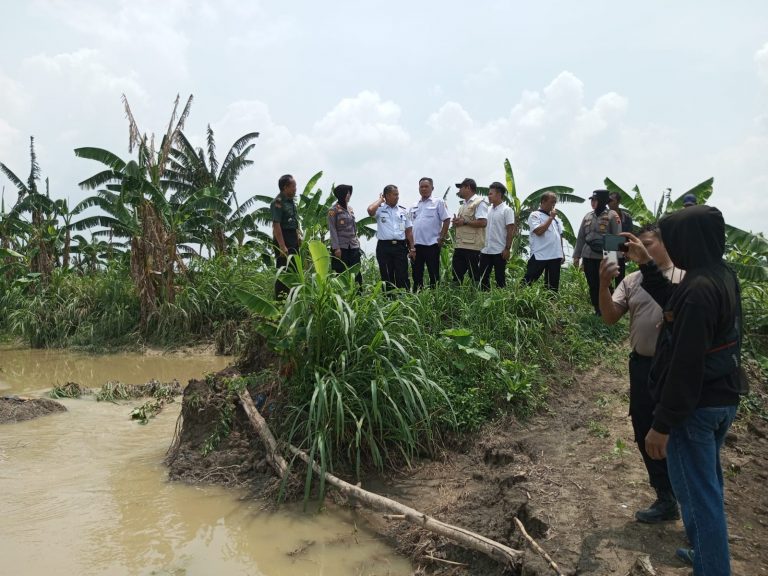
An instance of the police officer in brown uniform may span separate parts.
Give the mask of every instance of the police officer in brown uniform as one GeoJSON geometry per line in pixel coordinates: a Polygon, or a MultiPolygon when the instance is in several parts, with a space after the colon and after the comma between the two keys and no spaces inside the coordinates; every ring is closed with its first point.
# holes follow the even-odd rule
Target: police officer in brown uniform
{"type": "MultiPolygon", "coordinates": [[[[349,185],[341,184],[336,186],[333,192],[336,197],[337,201],[328,212],[328,225],[331,241],[331,248],[332,254],[331,265],[334,272],[341,273],[348,268],[360,264],[360,246],[354,212],[349,203],[354,188],[349,185]]],[[[355,280],[362,286],[362,276],[359,269],[355,276],[355,280]]]]}
{"type": "Polygon", "coordinates": [[[452,225],[455,231],[454,251],[452,261],[453,278],[456,282],[461,283],[468,270],[474,283],[480,281],[480,254],[485,244],[485,228],[487,224],[488,205],[484,198],[476,194],[477,188],[475,180],[466,177],[462,182],[455,185],[459,190],[458,195],[464,200],[457,214],[452,220],[452,225]]]}
{"type": "MultiPolygon", "coordinates": [[[[301,243],[301,236],[299,228],[298,215],[294,200],[297,187],[294,178],[287,174],[280,177],[278,182],[279,194],[270,205],[271,216],[273,224],[273,236],[276,246],[276,263],[278,270],[287,266],[288,256],[297,253],[301,243]]],[[[277,278],[275,285],[275,295],[276,299],[283,297],[288,291],[288,287],[277,278]]]]}
{"type": "Polygon", "coordinates": [[[609,190],[595,190],[590,198],[592,202],[593,210],[585,215],[580,226],[574,251],[573,260],[574,266],[578,267],[581,259],[586,279],[589,287],[590,299],[597,316],[601,315],[599,304],[599,290],[600,278],[599,273],[600,263],[603,257],[603,236],[607,234],[617,235],[622,230],[619,216],[608,207],[609,197],[609,190]]]}

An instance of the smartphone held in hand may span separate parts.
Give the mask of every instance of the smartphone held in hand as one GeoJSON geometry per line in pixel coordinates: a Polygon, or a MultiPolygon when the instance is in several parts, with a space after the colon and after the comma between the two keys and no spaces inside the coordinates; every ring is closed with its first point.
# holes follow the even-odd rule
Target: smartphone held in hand
{"type": "Polygon", "coordinates": [[[604,258],[606,259],[608,263],[611,263],[617,266],[618,266],[618,254],[617,252],[612,250],[613,251],[604,251],[603,254],[604,258]]]}

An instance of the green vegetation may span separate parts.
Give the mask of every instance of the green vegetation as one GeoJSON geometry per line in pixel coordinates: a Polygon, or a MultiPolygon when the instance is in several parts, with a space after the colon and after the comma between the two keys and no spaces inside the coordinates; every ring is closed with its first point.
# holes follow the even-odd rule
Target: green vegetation
{"type": "MultiPolygon", "coordinates": [[[[219,162],[213,130],[208,127],[205,148],[194,148],[183,132],[192,99],[180,110],[177,98],[166,132],[159,138],[141,132],[126,100],[124,105],[130,131],[128,158],[94,147],[77,148],[75,156],[99,163],[100,170],[80,183],[94,194],[73,207],[52,197],[30,140],[30,175],[24,180],[0,162],[0,171],[19,193],[10,207],[0,198],[0,338],[17,337],[34,347],[74,346],[98,349],[147,344],[174,346],[212,339],[220,352],[246,351],[258,335],[270,354],[257,366],[262,372],[228,382],[215,426],[202,451],[211,452],[230,433],[235,417],[233,397],[245,386],[261,392],[263,404],[280,412],[272,422],[283,438],[308,451],[326,470],[349,466],[360,475],[365,467],[384,469],[439,450],[443,442],[477,430],[489,420],[511,411],[522,418],[544,405],[549,387],[571,385],[574,370],[587,369],[600,360],[623,371],[626,322],[608,328],[590,310],[583,273],[564,268],[559,295],[546,291],[540,283],[523,288],[520,282],[525,269],[526,221],[545,191],[555,192],[560,202],[584,202],[567,186],[552,186],[520,195],[509,160],[503,164],[510,201],[521,229],[507,268],[509,289],[481,292],[471,285],[454,286],[450,281],[450,247],[442,251],[441,286],[418,293],[383,294],[372,259],[362,260],[363,287],[358,289],[351,274],[329,275],[326,218],[334,196],[318,187],[323,173],[314,174],[296,200],[305,240],[294,271],[281,272],[281,279],[293,289],[285,301],[273,302],[274,271],[270,236],[265,232],[272,196],[237,197],[237,177],[249,166],[259,133],[251,131],[237,139],[219,162]]],[[[745,351],[765,373],[768,365],[768,245],[763,236],[728,227],[727,256],[742,281],[745,318],[745,351]]],[[[131,413],[140,423],[150,420],[178,391],[154,385],[142,389],[110,382],[95,394],[98,400],[114,401],[147,396],[152,398],[131,413]]],[[[651,210],[636,187],[630,195],[606,178],[606,187],[618,193],[639,224],[680,207],[683,194],[673,200],[669,190],[651,210]]],[[[743,402],[749,413],[766,414],[766,390],[761,382],[743,402]]],[[[711,178],[689,190],[703,203],[714,193],[711,178]]],[[[67,384],[50,392],[55,397],[76,397],[78,390],[67,384]]],[[[608,431],[598,421],[588,423],[590,433],[604,438],[608,431]]],[[[360,236],[371,237],[371,218],[359,221],[360,236]]],[[[564,218],[566,238],[573,240],[572,226],[564,218]]],[[[313,485],[310,468],[306,487],[313,485]]]]}

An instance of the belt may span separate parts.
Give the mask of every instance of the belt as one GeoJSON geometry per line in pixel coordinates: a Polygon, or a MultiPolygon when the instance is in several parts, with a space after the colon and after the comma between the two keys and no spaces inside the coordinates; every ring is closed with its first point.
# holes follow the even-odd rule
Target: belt
{"type": "Polygon", "coordinates": [[[640,354],[633,350],[630,354],[630,358],[637,360],[644,361],[649,361],[653,360],[653,356],[645,356],[640,354]]]}
{"type": "Polygon", "coordinates": [[[381,243],[396,245],[401,244],[405,244],[407,240],[401,240],[385,239],[379,239],[379,242],[383,242],[381,243]]]}

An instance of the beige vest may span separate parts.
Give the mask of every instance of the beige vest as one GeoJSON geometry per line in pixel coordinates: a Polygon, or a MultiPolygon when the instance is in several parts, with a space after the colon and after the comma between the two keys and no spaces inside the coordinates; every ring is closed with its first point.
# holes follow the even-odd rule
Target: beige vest
{"type": "MultiPolygon", "coordinates": [[[[455,228],[455,248],[460,248],[480,251],[485,246],[485,228],[477,228],[464,225],[455,228]]],[[[477,194],[471,202],[466,202],[460,206],[457,215],[460,218],[466,218],[467,223],[476,220],[475,215],[477,208],[484,199],[477,194]]]]}

